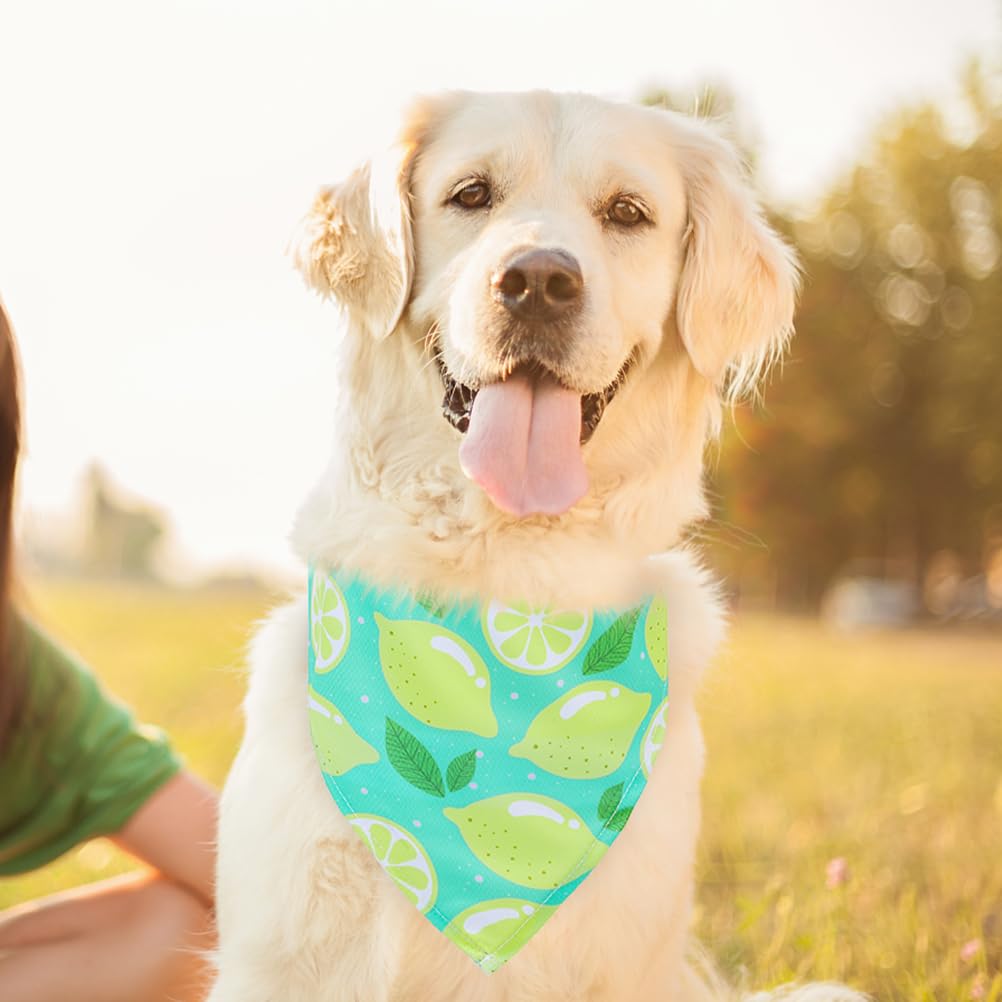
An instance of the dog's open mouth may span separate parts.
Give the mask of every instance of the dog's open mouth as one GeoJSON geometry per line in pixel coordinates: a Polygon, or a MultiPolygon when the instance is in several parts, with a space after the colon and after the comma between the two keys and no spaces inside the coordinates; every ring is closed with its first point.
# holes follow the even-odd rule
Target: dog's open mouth
{"type": "Polygon", "coordinates": [[[443,414],[464,436],[458,455],[465,474],[480,486],[503,511],[522,517],[535,514],[558,515],[571,508],[589,489],[581,448],[593,434],[607,407],[623,383],[635,358],[632,354],[613,381],[600,392],[582,395],[564,386],[550,370],[539,364],[520,364],[506,378],[474,389],[455,380],[440,360],[439,366],[445,390],[443,414]]]}
{"type": "MultiPolygon", "coordinates": [[[[443,415],[456,429],[465,434],[469,428],[471,414],[478,391],[457,381],[446,368],[440,354],[436,352],[436,359],[445,391],[442,406],[443,415]]],[[[583,445],[589,441],[600,422],[607,407],[623,384],[635,360],[635,353],[631,353],[613,381],[601,391],[581,396],[580,444],[583,445]]],[[[545,367],[533,365],[520,365],[512,374],[524,372],[531,378],[546,378],[549,374],[545,367]]]]}

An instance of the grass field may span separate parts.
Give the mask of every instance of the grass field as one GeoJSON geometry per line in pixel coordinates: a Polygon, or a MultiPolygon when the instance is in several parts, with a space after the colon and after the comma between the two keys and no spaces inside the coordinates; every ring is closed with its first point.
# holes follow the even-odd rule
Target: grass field
{"type": "MultiPolygon", "coordinates": [[[[925,630],[845,637],[803,620],[745,617],[736,622],[731,640],[708,680],[702,701],[709,753],[700,877],[698,931],[729,975],[759,989],[793,979],[842,979],[886,1002],[1002,1000],[1002,636],[925,630]]],[[[39,583],[28,591],[35,614],[94,665],[109,686],[144,718],[166,727],[193,768],[220,784],[239,740],[242,652],[249,630],[270,604],[265,596],[221,592],[181,593],[107,586],[39,583]]],[[[27,877],[0,882],[0,907],[128,868],[128,859],[100,840],[27,877]]]]}

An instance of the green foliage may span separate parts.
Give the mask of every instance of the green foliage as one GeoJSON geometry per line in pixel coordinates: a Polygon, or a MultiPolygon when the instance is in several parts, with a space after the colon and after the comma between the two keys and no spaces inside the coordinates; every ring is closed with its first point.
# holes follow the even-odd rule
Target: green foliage
{"type": "Polygon", "coordinates": [[[622,614],[593,642],[586,655],[582,671],[585,676],[601,673],[617,667],[629,656],[637,623],[642,608],[637,607],[622,614]]]}
{"type": "Polygon", "coordinates": [[[385,724],[385,744],[389,762],[403,779],[421,791],[440,798],[446,796],[441,770],[430,751],[419,739],[404,727],[387,716],[385,724]]]}
{"type": "Polygon", "coordinates": [[[610,787],[604,791],[600,798],[597,810],[598,816],[602,821],[608,821],[614,814],[619,805],[623,794],[624,784],[621,782],[610,787]]]}
{"type": "Polygon", "coordinates": [[[474,778],[476,767],[476,750],[474,749],[455,757],[448,766],[446,778],[449,791],[453,792],[465,788],[474,778]]]}
{"type": "Polygon", "coordinates": [[[780,600],[814,602],[839,568],[853,560],[868,560],[877,570],[921,580],[936,552],[950,549],[971,574],[981,569],[989,550],[1002,543],[1002,276],[999,257],[1002,244],[1002,106],[990,102],[988,81],[975,69],[968,79],[970,128],[963,140],[953,137],[935,106],[904,110],[879,139],[871,156],[808,217],[779,223],[799,249],[807,275],[791,351],[781,376],[768,387],[766,409],[739,411],[736,430],[726,439],[714,482],[723,519],[762,539],[768,550],[720,549],[720,560],[738,580],[773,581],[780,600]]]}

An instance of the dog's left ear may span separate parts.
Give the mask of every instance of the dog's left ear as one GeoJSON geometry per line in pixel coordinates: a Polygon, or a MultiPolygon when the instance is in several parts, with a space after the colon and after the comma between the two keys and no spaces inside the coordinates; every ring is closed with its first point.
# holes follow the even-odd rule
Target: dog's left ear
{"type": "Polygon", "coordinates": [[[291,247],[293,259],[309,286],[322,295],[333,297],[376,338],[386,337],[396,328],[408,304],[414,272],[414,258],[410,198],[410,180],[413,163],[429,128],[432,115],[431,101],[418,101],[408,111],[396,143],[385,153],[360,166],[341,183],[320,190],[291,247]]]}
{"type": "Polygon", "coordinates": [[[676,318],[679,334],[695,368],[708,380],[734,394],[751,388],[773,359],[778,357],[793,330],[793,316],[799,276],[794,253],[765,221],[751,191],[743,165],[731,145],[705,125],[678,121],[680,165],[686,183],[689,212],[684,261],[676,297],[676,318]]]}

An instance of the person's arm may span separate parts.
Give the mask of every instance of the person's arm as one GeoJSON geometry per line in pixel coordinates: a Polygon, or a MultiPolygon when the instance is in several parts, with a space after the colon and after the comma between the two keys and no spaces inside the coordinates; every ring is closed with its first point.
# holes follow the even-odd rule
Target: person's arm
{"type": "Polygon", "coordinates": [[[118,845],[168,878],[188,889],[209,907],[213,906],[217,807],[218,801],[216,792],[199,778],[185,770],[168,781],[147,800],[118,833],[111,837],[118,845]]]}

